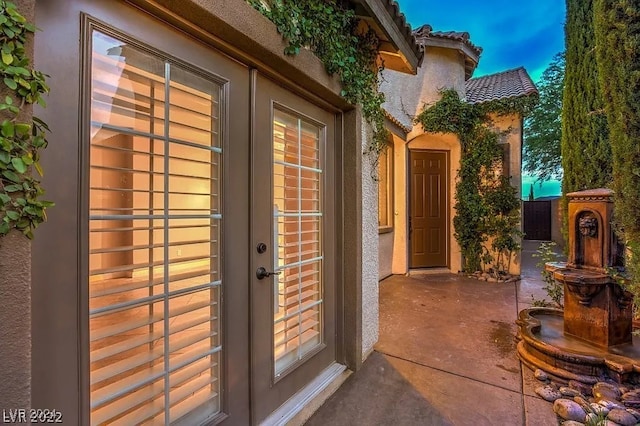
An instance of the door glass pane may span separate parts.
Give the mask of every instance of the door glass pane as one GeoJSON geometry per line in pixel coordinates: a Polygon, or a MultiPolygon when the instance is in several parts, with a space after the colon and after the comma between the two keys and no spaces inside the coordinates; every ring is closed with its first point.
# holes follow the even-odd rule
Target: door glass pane
{"type": "Polygon", "coordinates": [[[274,113],[273,134],[274,163],[273,172],[274,239],[276,246],[275,268],[282,273],[274,276],[274,374],[276,378],[294,366],[322,343],[322,317],[323,313],[322,276],[323,255],[322,246],[322,189],[321,128],[289,113],[276,109],[274,113]]]}
{"type": "Polygon", "coordinates": [[[169,62],[98,31],[92,33],[89,225],[89,260],[91,424],[166,424],[176,421],[197,425],[220,410],[221,379],[220,292],[222,281],[219,264],[221,213],[221,162],[219,106],[221,90],[219,85],[169,62]]]}

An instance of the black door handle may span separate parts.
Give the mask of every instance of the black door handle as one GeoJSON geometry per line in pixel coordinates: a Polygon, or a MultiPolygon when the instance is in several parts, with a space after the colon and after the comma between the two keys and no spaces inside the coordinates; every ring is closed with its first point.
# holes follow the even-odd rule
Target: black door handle
{"type": "Polygon", "coordinates": [[[280,275],[282,271],[276,272],[272,272],[268,271],[263,267],[258,267],[256,271],[256,277],[260,280],[267,278],[273,275],[280,275]]]}

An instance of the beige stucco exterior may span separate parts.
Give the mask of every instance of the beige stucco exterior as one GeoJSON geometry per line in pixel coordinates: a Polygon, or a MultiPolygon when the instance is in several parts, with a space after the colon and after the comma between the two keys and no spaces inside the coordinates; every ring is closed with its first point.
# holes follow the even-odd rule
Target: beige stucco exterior
{"type": "MultiPolygon", "coordinates": [[[[179,52],[185,61],[197,52],[221,54],[234,68],[242,67],[242,87],[258,76],[272,79],[295,95],[331,112],[340,128],[338,166],[330,172],[336,180],[338,223],[330,225],[335,229],[337,263],[332,281],[340,292],[334,317],[327,314],[328,321],[340,323],[338,333],[327,333],[327,341],[334,338],[341,345],[334,361],[356,371],[378,340],[378,250],[376,184],[371,178],[371,166],[363,151],[371,135],[363,120],[360,108],[351,106],[342,98],[339,78],[328,75],[322,62],[305,48],[296,56],[284,55],[285,43],[273,24],[243,0],[134,0],[122,1],[104,0],[68,1],[60,8],[60,1],[16,0],[19,10],[42,30],[35,35],[35,50],[28,44],[28,56],[37,67],[50,75],[51,95],[48,99],[49,108],[36,111],[51,127],[50,142],[56,149],[45,151],[42,162],[47,174],[42,183],[47,189],[47,198],[57,202],[49,215],[49,221],[38,230],[34,244],[15,231],[0,241],[0,295],[6,306],[0,316],[0,363],[3,367],[0,400],[7,404],[2,408],[51,408],[64,413],[64,424],[89,424],[88,295],[86,289],[88,242],[87,212],[82,207],[88,193],[87,180],[77,178],[88,169],[80,152],[85,135],[78,130],[88,118],[79,99],[88,98],[87,82],[81,68],[88,66],[82,44],[90,31],[84,16],[91,16],[117,31],[133,35],[153,26],[152,37],[135,39],[165,53],[179,52]],[[66,45],[65,55],[50,55],[52,45],[66,45]]],[[[227,392],[229,424],[250,424],[236,419],[248,419],[250,390],[248,338],[235,347],[243,366],[231,369],[238,402],[227,392]]],[[[387,2],[367,2],[379,6],[372,17],[379,27],[391,27],[412,49],[408,52],[402,44],[395,48],[405,59],[419,51],[410,34],[405,38],[404,17],[383,7],[387,2]]],[[[238,184],[248,190],[250,173],[248,150],[230,157],[225,167],[248,170],[238,184]]],[[[249,198],[241,195],[226,219],[248,224],[249,198]]],[[[253,254],[255,245],[249,245],[248,230],[244,238],[235,238],[234,247],[246,247],[247,258],[253,254]]],[[[226,295],[229,306],[248,306],[250,300],[247,282],[246,291],[233,302],[226,295]]],[[[253,123],[232,117],[227,123],[229,128],[250,127],[253,123]]],[[[249,333],[248,314],[237,326],[249,333]]],[[[230,99],[239,84],[228,84],[230,99]]],[[[397,38],[390,37],[384,48],[392,48],[397,38]]],[[[407,66],[419,62],[419,55],[406,62],[407,66]]],[[[295,408],[310,404],[307,398],[295,408]]],[[[32,114],[30,108],[26,108],[25,119],[32,114]]],[[[228,332],[234,340],[243,338],[228,332]]]]}
{"type": "MultiPolygon", "coordinates": [[[[386,95],[385,109],[409,130],[405,140],[394,135],[393,211],[394,219],[392,232],[379,234],[379,278],[383,279],[390,274],[405,274],[409,272],[410,243],[408,238],[409,190],[409,158],[411,150],[431,150],[447,152],[450,166],[447,178],[448,220],[448,269],[455,274],[462,269],[462,257],[460,247],[454,236],[453,220],[455,213],[455,189],[461,154],[460,143],[456,135],[425,133],[421,126],[413,124],[413,118],[420,113],[425,105],[432,105],[440,99],[440,94],[443,89],[455,89],[461,98],[465,97],[466,66],[464,54],[452,44],[452,48],[425,45],[425,55],[423,63],[415,76],[403,74],[393,71],[384,71],[381,89],[386,95]]],[[[512,184],[516,189],[521,187],[521,157],[522,123],[519,114],[500,117],[492,117],[493,123],[497,130],[505,133],[500,142],[509,144],[509,166],[512,184]]],[[[520,274],[520,261],[518,253],[512,260],[509,273],[520,274]]]]}
{"type": "MultiPolygon", "coordinates": [[[[494,126],[503,135],[499,143],[504,143],[509,145],[509,172],[511,185],[518,190],[517,194],[519,195],[522,184],[521,175],[521,157],[522,135],[522,121],[521,116],[514,114],[503,116],[490,116],[494,126]]],[[[510,265],[509,274],[519,275],[521,271],[521,260],[520,251],[513,254],[510,265]]],[[[522,229],[522,207],[521,209],[520,231],[522,229]]]]}
{"type": "MultiPolygon", "coordinates": [[[[464,96],[465,81],[464,58],[460,52],[454,50],[437,47],[427,47],[422,65],[418,70],[416,75],[410,75],[391,70],[383,71],[382,76],[381,91],[385,93],[386,97],[384,108],[388,112],[407,128],[413,128],[413,117],[420,112],[424,104],[433,104],[440,98],[439,94],[442,89],[453,88],[462,96],[464,96]]],[[[409,135],[410,140],[414,132],[421,133],[418,128],[409,135]]]]}
{"type": "Polygon", "coordinates": [[[381,89],[386,95],[385,109],[406,127],[412,129],[404,140],[394,135],[394,163],[393,202],[394,224],[392,233],[380,234],[380,277],[388,276],[386,265],[391,264],[391,273],[396,274],[405,274],[409,272],[408,220],[409,202],[408,196],[409,180],[408,166],[410,150],[430,150],[447,151],[449,158],[450,168],[447,187],[449,204],[448,231],[449,270],[454,273],[461,269],[461,256],[459,246],[453,236],[453,211],[455,187],[455,178],[460,158],[460,145],[457,136],[425,133],[421,126],[412,124],[412,118],[420,112],[424,105],[431,105],[438,101],[442,90],[453,88],[463,97],[465,89],[465,58],[459,50],[427,46],[423,63],[415,76],[403,74],[393,71],[384,71],[381,89]],[[392,242],[389,234],[393,235],[392,242]]]}
{"type": "MultiPolygon", "coordinates": [[[[454,214],[456,177],[460,161],[461,151],[460,143],[457,137],[451,134],[442,134],[422,133],[409,141],[407,145],[408,150],[430,150],[443,151],[448,152],[450,168],[447,178],[448,182],[447,188],[448,210],[448,232],[449,270],[454,273],[461,271],[462,259],[460,247],[453,234],[453,222],[454,214]]],[[[408,165],[408,161],[404,166],[405,172],[405,176],[409,176],[407,171],[408,165]]]]}
{"type": "Polygon", "coordinates": [[[365,124],[362,128],[362,172],[360,177],[362,181],[362,196],[361,200],[362,206],[362,286],[362,361],[368,357],[378,339],[379,333],[378,321],[379,317],[379,299],[377,266],[378,256],[378,244],[377,231],[378,217],[377,208],[371,208],[377,205],[377,183],[371,178],[373,165],[369,158],[365,153],[372,134],[370,126],[365,124]]]}

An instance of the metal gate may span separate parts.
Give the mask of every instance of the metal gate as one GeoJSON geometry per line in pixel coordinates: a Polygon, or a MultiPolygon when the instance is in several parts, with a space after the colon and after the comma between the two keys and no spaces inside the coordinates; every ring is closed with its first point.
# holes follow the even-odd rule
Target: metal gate
{"type": "Polygon", "coordinates": [[[523,225],[526,240],[540,240],[547,241],[551,240],[551,201],[525,201],[523,210],[524,222],[524,227],[523,225]]]}

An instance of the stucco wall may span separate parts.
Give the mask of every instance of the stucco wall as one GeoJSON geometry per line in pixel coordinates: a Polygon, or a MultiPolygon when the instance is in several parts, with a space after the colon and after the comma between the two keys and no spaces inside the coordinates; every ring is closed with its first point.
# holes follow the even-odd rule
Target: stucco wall
{"type": "Polygon", "coordinates": [[[378,258],[379,262],[378,269],[378,273],[379,281],[387,277],[392,274],[392,269],[394,242],[394,232],[387,232],[379,234],[379,253],[378,258]]]}
{"type": "MultiPolygon", "coordinates": [[[[522,133],[522,122],[519,115],[509,115],[505,116],[492,116],[493,125],[501,132],[506,132],[499,142],[509,144],[509,171],[511,178],[510,180],[513,187],[517,190],[516,195],[520,198],[522,178],[521,177],[521,155],[522,133]]],[[[509,272],[516,275],[521,273],[521,256],[519,251],[512,256],[509,272]]],[[[520,230],[522,230],[522,207],[521,212],[520,230]]]]}
{"type": "Polygon", "coordinates": [[[461,53],[456,50],[437,47],[426,47],[423,64],[418,70],[417,75],[413,76],[385,70],[381,90],[387,94],[384,108],[406,126],[412,129],[407,138],[408,143],[398,138],[394,139],[394,246],[392,252],[392,271],[395,275],[408,273],[408,264],[409,246],[407,220],[409,209],[408,191],[409,183],[409,149],[448,150],[450,163],[449,180],[449,212],[450,220],[449,228],[450,271],[457,272],[461,266],[460,249],[453,235],[453,227],[455,182],[460,156],[460,145],[455,135],[439,135],[425,134],[421,126],[414,126],[412,120],[422,109],[425,104],[430,105],[440,100],[440,91],[447,88],[454,88],[462,98],[465,92],[465,76],[464,59],[461,53]]]}
{"type": "Polygon", "coordinates": [[[391,188],[392,194],[392,232],[379,233],[379,279],[385,278],[392,274],[404,274],[407,270],[407,248],[405,243],[407,236],[407,224],[406,215],[400,215],[398,211],[405,211],[405,208],[399,206],[406,206],[406,199],[407,177],[403,170],[398,169],[395,165],[399,163],[405,163],[407,156],[407,151],[406,142],[397,135],[392,134],[393,151],[393,157],[392,184],[391,188]]]}
{"type": "Polygon", "coordinates": [[[405,274],[408,270],[408,233],[407,210],[408,202],[407,198],[408,180],[408,176],[406,170],[406,166],[400,166],[408,164],[408,149],[405,141],[395,136],[394,137],[394,188],[393,201],[394,205],[393,209],[394,217],[394,245],[392,263],[392,274],[405,274]]]}
{"type": "MultiPolygon", "coordinates": [[[[8,235],[0,238],[0,300],[2,304],[0,311],[0,409],[26,409],[31,407],[31,242],[16,230],[8,235]]],[[[14,2],[18,9],[30,22],[34,22],[35,0],[18,0],[14,2]]],[[[21,120],[29,120],[32,113],[30,107],[25,107],[20,117],[21,120]]],[[[27,56],[33,58],[33,47],[30,41],[26,47],[27,56]]],[[[0,90],[0,95],[3,99],[8,94],[6,90],[0,90]]]]}
{"type": "MultiPolygon", "coordinates": [[[[439,150],[448,152],[450,165],[448,179],[448,192],[447,196],[449,203],[449,231],[448,247],[449,253],[449,268],[451,272],[456,273],[461,270],[462,262],[462,257],[460,247],[454,236],[453,220],[455,215],[454,204],[455,206],[455,194],[456,178],[459,167],[461,152],[461,148],[457,136],[450,134],[436,134],[424,133],[407,143],[409,149],[435,150],[439,150]]],[[[409,173],[408,172],[405,165],[405,173],[409,173]]]]}
{"type": "Polygon", "coordinates": [[[421,110],[424,104],[432,104],[440,98],[439,92],[446,88],[453,88],[458,91],[461,97],[464,96],[465,87],[464,82],[464,63],[463,58],[459,52],[455,50],[433,47],[427,47],[422,65],[418,70],[416,75],[409,75],[390,70],[383,71],[382,76],[381,91],[387,94],[383,107],[404,125],[410,128],[413,126],[412,120],[421,110]]]}
{"type": "MultiPolygon", "coordinates": [[[[378,339],[378,320],[379,316],[378,295],[378,240],[377,183],[372,176],[372,163],[365,154],[362,163],[362,172],[361,176],[362,182],[362,354],[363,360],[369,355],[378,339]]],[[[362,152],[364,152],[371,136],[371,130],[365,123],[362,127],[362,152]]]]}

